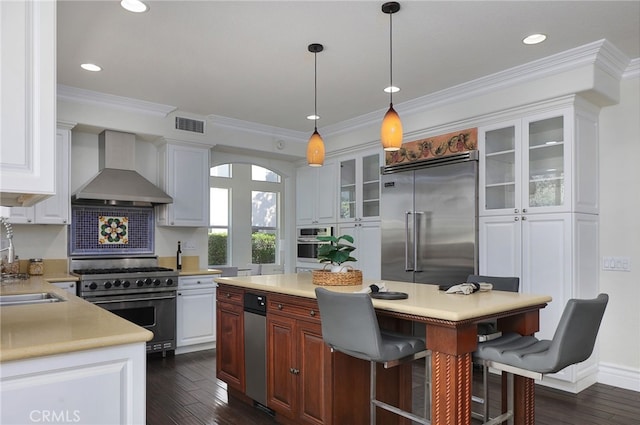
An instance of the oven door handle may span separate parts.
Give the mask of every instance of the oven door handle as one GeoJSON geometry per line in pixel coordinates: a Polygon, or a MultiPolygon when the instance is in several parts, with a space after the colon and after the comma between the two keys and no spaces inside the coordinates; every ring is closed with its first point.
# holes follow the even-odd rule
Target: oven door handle
{"type": "Polygon", "coordinates": [[[115,303],[130,302],[145,301],[166,300],[170,299],[174,299],[177,297],[175,295],[171,296],[160,297],[154,296],[146,298],[131,298],[111,300],[87,300],[95,304],[108,304],[115,303]]]}

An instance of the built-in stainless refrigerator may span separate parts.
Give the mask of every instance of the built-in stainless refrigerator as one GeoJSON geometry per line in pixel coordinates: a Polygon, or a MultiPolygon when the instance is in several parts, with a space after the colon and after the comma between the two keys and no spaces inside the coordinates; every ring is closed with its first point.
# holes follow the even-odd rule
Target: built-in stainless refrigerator
{"type": "Polygon", "coordinates": [[[462,154],[429,160],[387,166],[382,168],[381,210],[382,240],[382,279],[419,283],[452,284],[464,282],[469,274],[477,273],[477,229],[478,171],[477,150],[462,154]]]}

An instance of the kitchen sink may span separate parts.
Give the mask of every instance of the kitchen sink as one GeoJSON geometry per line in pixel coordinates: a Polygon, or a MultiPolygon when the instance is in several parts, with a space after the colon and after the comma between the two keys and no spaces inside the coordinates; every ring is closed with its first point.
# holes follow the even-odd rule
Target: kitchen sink
{"type": "Polygon", "coordinates": [[[64,301],[66,300],[54,293],[46,292],[39,293],[14,294],[8,295],[0,295],[0,306],[20,305],[35,304],[51,303],[64,301]]]}

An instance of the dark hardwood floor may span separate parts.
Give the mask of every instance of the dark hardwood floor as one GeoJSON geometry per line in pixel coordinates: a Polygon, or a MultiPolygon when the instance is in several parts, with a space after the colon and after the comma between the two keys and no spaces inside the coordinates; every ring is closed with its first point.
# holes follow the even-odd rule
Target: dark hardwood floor
{"type": "MultiPolygon", "coordinates": [[[[229,400],[226,390],[226,385],[215,378],[215,352],[210,350],[164,358],[153,356],[148,358],[147,371],[147,425],[201,425],[205,424],[228,425],[272,425],[276,423],[274,419],[264,412],[233,399],[229,400]]],[[[572,394],[540,386],[536,386],[536,425],[640,425],[640,393],[600,384],[596,384],[578,394],[572,394]]],[[[492,414],[497,413],[500,398],[499,393],[498,377],[492,375],[491,384],[492,397],[491,402],[492,414]]]]}

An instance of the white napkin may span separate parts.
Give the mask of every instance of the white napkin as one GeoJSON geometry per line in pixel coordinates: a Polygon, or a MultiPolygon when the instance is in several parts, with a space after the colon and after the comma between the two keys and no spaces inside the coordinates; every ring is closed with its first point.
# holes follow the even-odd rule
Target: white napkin
{"type": "Polygon", "coordinates": [[[488,291],[492,289],[492,284],[488,283],[471,283],[465,282],[451,287],[445,292],[448,294],[461,294],[468,295],[477,291],[488,291]]]}

